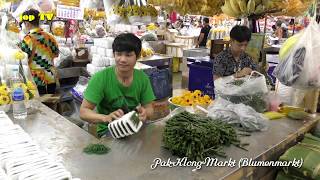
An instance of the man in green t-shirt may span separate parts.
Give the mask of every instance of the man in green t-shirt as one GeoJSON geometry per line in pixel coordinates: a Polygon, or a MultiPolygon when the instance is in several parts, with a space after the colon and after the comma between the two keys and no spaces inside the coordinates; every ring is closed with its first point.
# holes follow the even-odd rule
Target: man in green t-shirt
{"type": "Polygon", "coordinates": [[[152,103],[155,99],[149,78],[143,71],[134,69],[134,67],[140,54],[142,46],[141,40],[133,34],[127,33],[126,34],[122,34],[116,37],[112,46],[116,63],[116,65],[107,68],[95,74],[90,80],[87,88],[84,94],[84,98],[80,110],[80,117],[85,120],[91,123],[98,123],[97,130],[98,136],[103,136],[107,131],[107,123],[112,122],[112,121],[121,117],[125,114],[136,109],[138,106],[139,117],[141,121],[144,121],[153,114],[153,110],[152,103]]]}

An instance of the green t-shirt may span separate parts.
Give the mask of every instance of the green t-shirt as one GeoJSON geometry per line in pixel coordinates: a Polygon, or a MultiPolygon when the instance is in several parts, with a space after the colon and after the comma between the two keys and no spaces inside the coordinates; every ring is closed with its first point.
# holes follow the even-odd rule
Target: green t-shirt
{"type": "MultiPolygon", "coordinates": [[[[128,110],[129,112],[135,109],[139,104],[144,105],[148,104],[154,100],[155,98],[151,85],[149,78],[144,72],[136,69],[134,71],[132,84],[128,87],[123,86],[117,79],[114,66],[105,69],[95,74],[90,80],[87,88],[84,94],[84,98],[88,101],[96,105],[98,113],[103,114],[109,114],[119,109],[128,110]]],[[[99,124],[97,128],[98,135],[104,135],[107,131],[107,124],[99,124]]]]}

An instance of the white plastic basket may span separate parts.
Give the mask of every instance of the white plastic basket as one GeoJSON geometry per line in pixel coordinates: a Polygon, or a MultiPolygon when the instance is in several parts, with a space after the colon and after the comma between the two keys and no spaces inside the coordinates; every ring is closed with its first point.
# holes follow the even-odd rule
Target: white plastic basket
{"type": "Polygon", "coordinates": [[[108,127],[111,134],[113,138],[121,138],[132,135],[138,132],[141,128],[143,124],[139,119],[136,112],[135,111],[131,111],[123,116],[123,117],[110,123],[109,123],[108,127]]]}

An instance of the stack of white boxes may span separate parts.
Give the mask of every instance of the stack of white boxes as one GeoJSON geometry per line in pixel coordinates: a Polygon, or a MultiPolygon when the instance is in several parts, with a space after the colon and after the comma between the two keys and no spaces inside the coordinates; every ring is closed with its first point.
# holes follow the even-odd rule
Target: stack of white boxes
{"type": "Polygon", "coordinates": [[[92,75],[102,70],[106,67],[111,66],[115,64],[115,60],[113,56],[112,43],[113,45],[114,38],[112,37],[108,37],[106,38],[98,38],[94,39],[94,46],[91,47],[91,51],[92,59],[91,63],[87,65],[87,71],[88,71],[90,75],[92,75]]]}
{"type": "Polygon", "coordinates": [[[54,179],[58,179],[75,180],[72,176],[70,172],[64,167],[63,162],[57,158],[54,154],[49,154],[39,146],[39,145],[29,134],[24,131],[21,126],[14,124],[4,111],[0,111],[0,137],[1,141],[0,146],[0,180],[16,180],[47,179],[45,180],[54,179]]]}

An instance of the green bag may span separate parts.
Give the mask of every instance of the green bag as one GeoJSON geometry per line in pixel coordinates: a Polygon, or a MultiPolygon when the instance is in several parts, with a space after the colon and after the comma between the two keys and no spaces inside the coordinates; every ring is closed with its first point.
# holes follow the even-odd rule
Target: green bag
{"type": "Polygon", "coordinates": [[[283,168],[284,172],[291,175],[299,177],[303,177],[304,179],[309,178],[313,179],[320,180],[320,149],[316,147],[318,146],[313,146],[313,144],[309,144],[306,142],[307,140],[313,142],[312,140],[308,139],[301,144],[299,144],[291,148],[287,151],[280,157],[280,161],[292,161],[295,159],[303,159],[303,164],[301,168],[287,167],[283,168]]]}
{"type": "Polygon", "coordinates": [[[300,177],[294,176],[293,176],[286,174],[282,171],[279,171],[277,175],[276,180],[303,180],[305,179],[300,177]]]}

